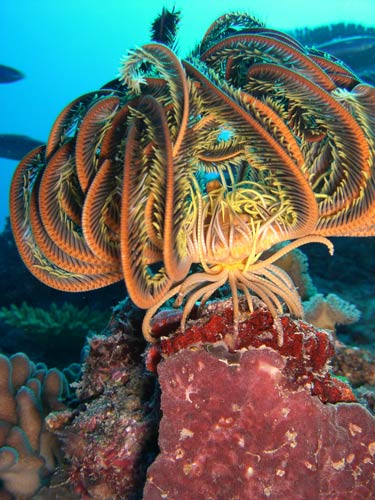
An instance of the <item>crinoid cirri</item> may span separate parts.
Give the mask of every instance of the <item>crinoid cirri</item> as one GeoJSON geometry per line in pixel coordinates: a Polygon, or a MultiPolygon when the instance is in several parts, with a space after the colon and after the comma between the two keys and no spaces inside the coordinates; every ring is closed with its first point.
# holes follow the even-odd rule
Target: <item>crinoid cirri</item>
{"type": "Polygon", "coordinates": [[[303,314],[300,297],[290,277],[275,263],[279,257],[306,243],[324,243],[332,254],[333,248],[327,236],[373,236],[375,232],[375,88],[364,83],[345,66],[327,55],[302,46],[289,35],[270,29],[246,14],[229,14],[214,22],[197,48],[183,61],[165,44],[153,42],[130,52],[121,63],[121,76],[96,91],[81,96],[65,108],[53,125],[46,147],[38,147],[23,159],[16,171],[11,188],[11,220],[18,249],[30,271],[45,283],[60,290],[81,291],[93,289],[124,279],[130,297],[136,305],[147,310],[142,330],[147,340],[155,341],[150,331],[150,319],[165,302],[175,296],[175,306],[183,306],[182,330],[195,303],[204,304],[220,286],[228,283],[233,299],[234,331],[240,320],[239,295],[243,296],[251,311],[254,296],[259,297],[275,316],[286,310],[297,317],[303,314]]]}

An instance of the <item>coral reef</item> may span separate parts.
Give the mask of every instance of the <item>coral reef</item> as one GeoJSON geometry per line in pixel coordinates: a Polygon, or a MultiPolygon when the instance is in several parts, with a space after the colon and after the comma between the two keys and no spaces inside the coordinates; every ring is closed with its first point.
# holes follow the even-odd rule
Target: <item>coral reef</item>
{"type": "Polygon", "coordinates": [[[368,350],[375,352],[375,286],[373,278],[375,274],[375,238],[333,238],[335,249],[335,256],[331,259],[326,259],[324,251],[318,246],[312,248],[308,246],[304,247],[304,252],[308,258],[310,271],[316,286],[324,296],[333,292],[343,299],[360,308],[361,316],[357,322],[349,325],[337,325],[336,332],[339,339],[348,345],[361,346],[368,350]]]}
{"type": "Polygon", "coordinates": [[[325,298],[323,294],[317,293],[303,304],[304,308],[306,322],[307,321],[311,323],[318,328],[322,328],[335,333],[336,325],[345,325],[354,323],[360,319],[361,313],[354,304],[352,304],[333,293],[329,293],[325,298]]]}
{"type": "Polygon", "coordinates": [[[61,458],[60,446],[55,436],[45,428],[44,418],[49,412],[65,409],[62,398],[67,395],[68,388],[62,373],[55,369],[48,370],[43,364],[34,365],[24,353],[17,353],[9,358],[0,354],[0,496],[1,500],[15,497],[24,499],[29,498],[46,482],[61,458]]]}
{"type": "Polygon", "coordinates": [[[102,312],[92,311],[88,306],[80,309],[69,303],[64,303],[60,306],[53,303],[46,309],[31,306],[24,302],[19,306],[13,304],[9,307],[2,307],[0,310],[0,318],[10,325],[22,329],[32,336],[37,336],[39,340],[46,340],[45,336],[52,337],[56,343],[56,337],[65,336],[65,341],[70,341],[79,334],[85,337],[88,333],[101,331],[105,326],[108,321],[108,314],[102,312]]]}
{"type": "MultiPolygon", "coordinates": [[[[331,336],[326,332],[315,328],[311,325],[301,320],[293,320],[286,314],[275,321],[270,312],[261,305],[238,325],[237,343],[233,344],[233,325],[232,321],[233,307],[231,299],[210,302],[202,311],[199,319],[191,322],[189,326],[183,334],[180,328],[166,338],[165,334],[168,329],[168,317],[165,313],[161,315],[161,322],[158,314],[153,321],[153,335],[161,337],[159,344],[149,348],[146,360],[146,365],[150,371],[156,371],[158,362],[162,359],[170,356],[186,348],[194,348],[200,345],[220,343],[230,352],[237,352],[250,347],[261,348],[268,347],[280,353],[285,359],[285,371],[296,384],[308,387],[312,395],[316,395],[324,402],[355,401],[355,396],[347,385],[332,377],[329,371],[329,364],[334,352],[334,347],[331,336]]],[[[246,307],[243,299],[240,303],[244,311],[246,307]]],[[[172,313],[170,321],[174,322],[174,317],[172,313]]]]}
{"type": "Polygon", "coordinates": [[[375,415],[375,356],[373,352],[357,347],[349,347],[337,341],[335,348],[335,354],[332,360],[332,370],[336,375],[344,378],[349,381],[358,400],[375,415]]]}
{"type": "Polygon", "coordinates": [[[89,294],[68,294],[51,289],[32,276],[27,270],[18,254],[8,220],[3,232],[0,232],[0,290],[2,314],[0,320],[0,351],[7,355],[13,354],[21,350],[27,353],[32,359],[46,362],[48,366],[55,366],[62,368],[72,363],[80,360],[80,351],[86,335],[90,329],[99,332],[109,319],[113,305],[123,298],[124,292],[123,284],[113,285],[110,289],[93,291],[89,294]],[[57,332],[62,330],[61,324],[64,329],[62,337],[56,336],[57,332]],[[82,318],[82,322],[77,325],[75,315],[82,318]],[[9,320],[11,324],[5,321],[5,315],[9,320]],[[81,316],[81,311],[88,312],[81,316]],[[70,308],[72,316],[68,316],[70,308]],[[72,324],[77,327],[73,331],[72,324]],[[66,312],[60,313],[60,309],[66,312]],[[68,338],[69,333],[73,334],[68,338]],[[55,311],[51,310],[50,305],[55,311]]]}
{"type": "Polygon", "coordinates": [[[323,25],[312,28],[304,28],[296,29],[293,34],[301,43],[312,46],[319,50],[323,50],[344,62],[359,74],[363,80],[373,85],[375,84],[375,62],[374,58],[375,36],[375,31],[374,27],[366,26],[359,24],[341,22],[329,25],[323,25]]]}
{"type": "MultiPolygon", "coordinates": [[[[303,321],[284,316],[275,321],[270,313],[259,305],[252,313],[246,312],[246,305],[240,302],[242,320],[239,325],[237,344],[233,345],[232,299],[210,302],[202,310],[199,319],[190,319],[184,333],[177,329],[182,311],[164,310],[155,316],[152,323],[153,333],[160,343],[148,347],[146,362],[149,369],[158,371],[162,394],[162,412],[159,443],[161,451],[157,458],[157,429],[160,418],[158,393],[153,375],[144,371],[143,358],[145,343],[140,335],[142,319],[128,299],[119,304],[105,334],[90,339],[81,382],[77,384],[78,409],[50,414],[46,419],[46,428],[62,441],[66,468],[53,474],[50,488],[41,488],[33,500],[125,500],[186,499],[205,497],[217,500],[259,498],[309,498],[310,493],[321,499],[341,498],[329,493],[331,488],[344,488],[355,498],[371,498],[368,493],[373,487],[368,470],[374,467],[374,420],[356,401],[355,395],[345,383],[331,375],[329,368],[334,349],[333,340],[327,332],[320,331],[303,321]],[[358,479],[349,482],[353,470],[358,479]],[[366,446],[358,447],[358,437],[366,446]],[[293,482],[294,491],[287,490],[293,482]]],[[[78,365],[68,369],[73,380],[77,377],[78,365]]]]}
{"type": "Polygon", "coordinates": [[[109,321],[110,312],[94,310],[89,307],[78,308],[72,304],[66,302],[62,304],[51,303],[48,308],[33,307],[24,302],[19,306],[14,304],[0,309],[0,319],[17,331],[22,331],[29,342],[23,342],[29,353],[35,345],[43,359],[48,359],[49,364],[60,367],[65,366],[71,362],[79,360],[79,355],[88,335],[101,332],[109,321]]]}
{"type": "Polygon", "coordinates": [[[240,327],[239,344],[234,350],[226,341],[226,314],[230,308],[228,303],[209,304],[209,316],[196,321],[182,336],[179,332],[161,341],[160,355],[164,358],[157,366],[162,395],[161,406],[163,414],[159,431],[160,453],[148,470],[143,500],[207,498],[218,500],[276,499],[372,499],[375,486],[375,420],[354,398],[350,389],[337,379],[327,378],[328,363],[333,351],[328,334],[285,317],[281,318],[284,333],[282,342],[278,341],[278,333],[268,312],[257,310],[240,327]]]}
{"type": "Polygon", "coordinates": [[[54,474],[51,479],[50,483],[48,487],[44,487],[37,492],[32,498],[32,500],[81,500],[81,496],[75,493],[74,492],[72,487],[67,480],[66,474],[63,469],[58,469],[54,474]]]}
{"type": "MultiPolygon", "coordinates": [[[[26,267],[42,282],[61,291],[36,293],[35,279],[25,283],[27,305],[20,302],[20,294],[7,294],[0,316],[3,325],[26,330],[50,360],[66,348],[80,350],[75,342],[101,326],[90,310],[62,305],[65,291],[84,292],[123,280],[134,305],[147,310],[142,329],[138,311],[125,302],[118,307],[106,332],[89,339],[83,371],[74,363],[65,371],[77,388],[77,408],[67,410],[59,400],[65,384],[60,372],[33,365],[25,355],[0,356],[0,497],[96,500],[140,500],[209,498],[217,500],[280,499],[359,500],[372,498],[375,487],[375,419],[358,402],[350,386],[329,372],[335,344],[331,334],[282,313],[303,317],[302,298],[308,320],[333,332],[337,324],[347,324],[359,318],[358,310],[335,295],[316,294],[302,253],[291,251],[310,242],[323,243],[333,254],[332,236],[370,236],[375,234],[374,89],[339,62],[242,13],[224,14],[211,25],[200,43],[184,61],[174,52],[179,13],[164,11],[153,26],[154,41],[129,52],[122,62],[121,77],[76,99],[62,111],[52,128],[46,145],[31,151],[18,166],[11,185],[10,210],[15,241],[26,267]],[[64,468],[53,473],[52,486],[40,489],[55,467],[59,452],[57,437],[63,442],[64,468]],[[206,303],[226,285],[233,299],[206,303]],[[162,414],[157,455],[157,429],[160,418],[160,399],[155,373],[159,374],[162,414]],[[155,312],[173,298],[179,310],[155,312]],[[168,41],[154,35],[168,26],[172,29],[168,41]],[[144,370],[144,338],[155,344],[148,348],[144,370]],[[51,303],[52,297],[59,297],[49,310],[37,308],[51,303]]],[[[355,382],[373,384],[371,361],[341,349],[334,361],[337,372],[351,379],[351,365],[362,373],[355,382]]],[[[0,288],[17,279],[26,268],[14,269],[14,275],[0,264],[0,288]]],[[[0,253],[15,247],[8,230],[0,240],[0,253]]],[[[374,409],[373,391],[361,395],[374,409]]],[[[317,262],[326,277],[326,254],[317,262]]],[[[104,292],[113,304],[115,295],[104,292]]],[[[374,305],[364,309],[369,317],[374,305]]]]}

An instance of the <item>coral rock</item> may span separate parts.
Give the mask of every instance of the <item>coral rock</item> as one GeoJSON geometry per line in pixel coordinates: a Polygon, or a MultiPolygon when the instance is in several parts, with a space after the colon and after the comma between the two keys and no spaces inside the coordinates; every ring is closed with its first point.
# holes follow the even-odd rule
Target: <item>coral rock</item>
{"type": "Polygon", "coordinates": [[[121,329],[116,321],[112,331],[117,332],[107,337],[95,335],[90,342],[90,350],[84,366],[83,378],[79,387],[78,394],[81,404],[71,415],[59,413],[58,418],[49,419],[49,425],[64,443],[65,457],[68,463],[68,481],[82,500],[133,500],[141,498],[147,465],[151,462],[155,455],[156,435],[159,416],[155,415],[151,402],[155,388],[154,377],[144,373],[142,358],[144,343],[140,336],[134,336],[128,328],[121,329]]]}
{"type": "Polygon", "coordinates": [[[318,395],[323,402],[355,401],[356,399],[350,388],[339,380],[331,377],[329,370],[329,364],[334,353],[334,348],[331,337],[327,332],[317,329],[304,321],[294,320],[286,315],[279,318],[275,321],[270,312],[260,307],[240,322],[237,333],[233,331],[232,312],[232,300],[214,301],[204,308],[199,319],[188,323],[187,329],[183,332],[179,329],[168,337],[164,337],[164,332],[168,329],[168,325],[156,323],[158,327],[158,336],[162,337],[159,346],[153,346],[149,349],[146,359],[146,367],[155,372],[158,363],[162,357],[167,357],[185,348],[221,342],[232,352],[250,347],[270,347],[284,356],[286,363],[285,372],[293,383],[310,388],[312,394],[318,395]]]}
{"type": "Polygon", "coordinates": [[[335,350],[335,356],[333,359],[333,364],[334,372],[339,375],[347,378],[354,387],[367,384],[375,387],[375,354],[367,350],[343,345],[338,343],[335,350]]]}
{"type": "Polygon", "coordinates": [[[149,468],[144,493],[144,500],[188,500],[201,498],[220,500],[279,499],[362,500],[374,498],[375,484],[375,421],[367,411],[357,403],[324,404],[318,397],[312,396],[308,386],[297,385],[291,381],[287,366],[287,358],[267,347],[241,349],[231,354],[221,343],[196,350],[184,349],[172,355],[158,365],[158,371],[162,394],[162,417],[159,435],[160,454],[149,468]]]}

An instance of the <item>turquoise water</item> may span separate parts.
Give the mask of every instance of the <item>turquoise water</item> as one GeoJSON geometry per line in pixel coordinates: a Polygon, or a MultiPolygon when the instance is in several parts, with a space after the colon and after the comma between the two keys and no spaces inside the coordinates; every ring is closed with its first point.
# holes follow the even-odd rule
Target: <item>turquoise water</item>
{"type": "MultiPolygon", "coordinates": [[[[339,22],[352,22],[370,26],[375,24],[375,0],[339,1],[316,0],[312,1],[296,1],[264,0],[260,1],[188,0],[178,2],[143,0],[131,2],[123,0],[92,1],[84,0],[66,0],[62,2],[52,2],[48,0],[6,0],[0,3],[0,28],[1,50],[0,64],[14,67],[25,73],[26,78],[15,83],[0,86],[0,132],[27,135],[42,141],[46,140],[51,126],[58,113],[74,98],[84,93],[97,88],[117,75],[120,57],[131,48],[148,42],[151,22],[160,13],[163,6],[171,9],[174,5],[183,13],[180,34],[180,54],[184,55],[199,41],[211,22],[220,15],[229,10],[247,11],[266,23],[268,27],[286,30],[306,26],[310,27],[339,22]]],[[[0,158],[1,183],[0,210],[0,230],[8,213],[8,192],[11,176],[18,162],[0,158]]]]}

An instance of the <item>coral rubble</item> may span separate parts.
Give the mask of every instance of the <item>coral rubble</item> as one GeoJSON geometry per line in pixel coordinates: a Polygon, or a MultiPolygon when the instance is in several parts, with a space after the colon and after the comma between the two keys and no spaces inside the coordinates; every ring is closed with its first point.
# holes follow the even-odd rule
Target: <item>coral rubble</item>
{"type": "Polygon", "coordinates": [[[333,359],[333,369],[336,374],[347,378],[350,382],[352,386],[357,387],[368,384],[375,387],[375,356],[372,352],[362,349],[339,344],[336,347],[335,357],[333,359]]]}

